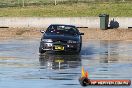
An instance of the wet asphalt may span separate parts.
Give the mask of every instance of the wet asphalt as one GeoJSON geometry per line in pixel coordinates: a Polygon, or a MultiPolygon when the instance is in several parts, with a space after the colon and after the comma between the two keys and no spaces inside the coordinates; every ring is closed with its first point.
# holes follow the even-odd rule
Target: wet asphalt
{"type": "MultiPolygon", "coordinates": [[[[78,54],[57,53],[53,52],[49,52],[45,54],[41,55],[38,52],[39,45],[40,39],[10,39],[12,40],[8,40],[0,41],[0,88],[53,88],[82,88],[82,86],[80,85],[78,80],[81,75],[81,67],[83,66],[89,73],[89,78],[92,79],[128,79],[132,80],[132,41],[98,41],[90,40],[86,42],[83,42],[83,44],[82,51],[78,54]]],[[[131,88],[132,86],[124,87],[119,86],[113,87],[110,86],[107,88],[131,88]]],[[[108,87],[103,86],[99,87],[98,86],[90,87],[91,88],[106,88],[108,87]]]]}

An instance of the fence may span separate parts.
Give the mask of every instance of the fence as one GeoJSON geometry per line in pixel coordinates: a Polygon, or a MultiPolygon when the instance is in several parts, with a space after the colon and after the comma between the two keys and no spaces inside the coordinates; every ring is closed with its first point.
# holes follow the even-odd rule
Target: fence
{"type": "Polygon", "coordinates": [[[73,3],[89,3],[93,2],[91,3],[95,2],[93,3],[107,2],[132,2],[132,0],[0,0],[0,8],[11,7],[17,7],[32,6],[44,5],[51,4],[55,4],[53,5],[61,4],[65,4],[68,3],[66,4],[73,3]]]}

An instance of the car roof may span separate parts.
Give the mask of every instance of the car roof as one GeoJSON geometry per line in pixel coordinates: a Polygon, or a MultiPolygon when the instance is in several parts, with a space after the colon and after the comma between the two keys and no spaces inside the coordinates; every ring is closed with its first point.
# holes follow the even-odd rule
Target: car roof
{"type": "Polygon", "coordinates": [[[52,24],[49,26],[66,26],[77,27],[73,25],[62,24],[52,24]]]}

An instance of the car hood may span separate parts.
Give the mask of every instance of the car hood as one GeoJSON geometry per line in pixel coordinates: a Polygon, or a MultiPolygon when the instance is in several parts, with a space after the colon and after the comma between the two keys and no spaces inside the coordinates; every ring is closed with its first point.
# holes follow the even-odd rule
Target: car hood
{"type": "Polygon", "coordinates": [[[78,36],[74,36],[64,35],[49,35],[45,34],[43,38],[43,39],[47,39],[58,40],[71,40],[78,41],[79,39],[79,37],[78,36]]]}

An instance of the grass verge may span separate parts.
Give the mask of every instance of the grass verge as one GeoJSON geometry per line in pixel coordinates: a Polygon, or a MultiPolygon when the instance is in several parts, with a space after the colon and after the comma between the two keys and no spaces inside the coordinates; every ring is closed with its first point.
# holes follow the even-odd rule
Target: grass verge
{"type": "Polygon", "coordinates": [[[24,8],[20,7],[14,7],[0,8],[0,16],[3,17],[82,17],[93,16],[97,16],[101,13],[106,13],[111,15],[109,16],[120,17],[132,17],[132,3],[76,3],[72,4],[61,4],[54,6],[56,5],[50,5],[36,6],[32,6],[22,7],[24,8]]]}

